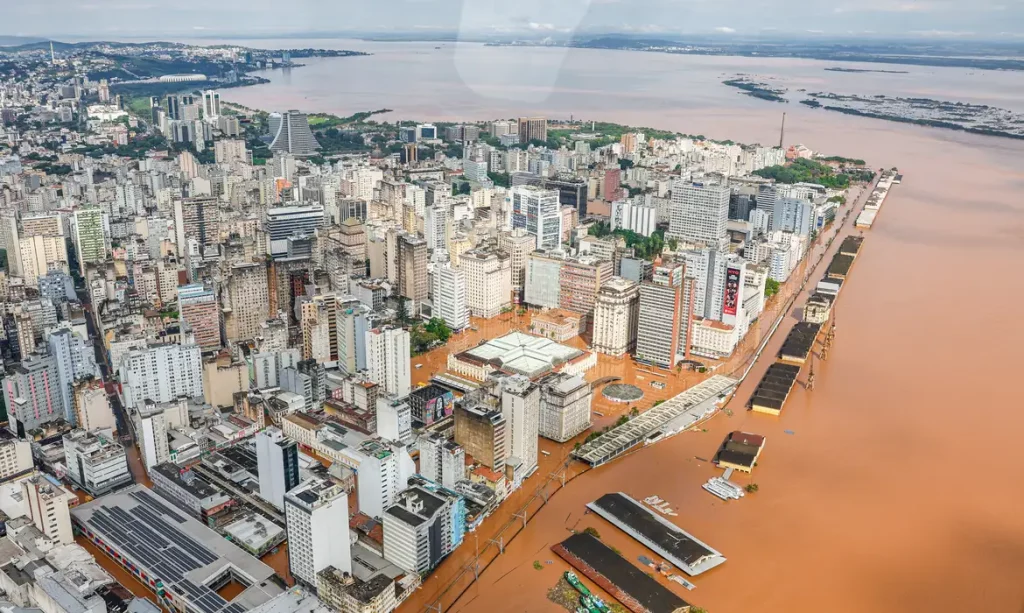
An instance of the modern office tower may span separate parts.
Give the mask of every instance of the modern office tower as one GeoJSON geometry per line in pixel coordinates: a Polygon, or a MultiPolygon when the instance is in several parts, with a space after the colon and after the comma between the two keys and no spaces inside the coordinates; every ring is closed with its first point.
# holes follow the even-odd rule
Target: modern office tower
{"type": "Polygon", "coordinates": [[[519,143],[528,143],[531,141],[547,141],[547,122],[545,118],[541,117],[519,117],[518,122],[519,143]]]}
{"type": "Polygon", "coordinates": [[[298,450],[297,443],[285,437],[279,428],[271,426],[260,432],[255,436],[258,467],[260,497],[271,503],[280,510],[284,509],[284,495],[299,485],[298,450]]]}
{"type": "Polygon", "coordinates": [[[173,201],[174,208],[175,238],[178,257],[184,257],[188,250],[188,239],[195,239],[204,250],[215,246],[219,239],[218,202],[216,198],[203,196],[177,199],[173,201]]]}
{"type": "Polygon", "coordinates": [[[475,317],[490,318],[499,315],[502,310],[511,306],[511,260],[509,255],[503,251],[486,248],[478,248],[464,252],[460,258],[460,268],[464,271],[466,280],[466,304],[470,314],[475,317]]]}
{"type": "Polygon", "coordinates": [[[142,406],[146,400],[157,403],[170,402],[180,397],[199,398],[204,397],[202,372],[201,351],[198,345],[161,344],[127,352],[121,358],[118,368],[119,378],[121,382],[123,403],[126,409],[134,409],[142,406]]]}
{"type": "Polygon", "coordinates": [[[275,207],[267,209],[265,227],[268,242],[267,253],[273,257],[279,257],[286,256],[288,251],[288,237],[312,236],[317,229],[322,227],[324,223],[324,210],[322,206],[314,205],[312,206],[289,206],[275,207]]]}
{"type": "Polygon", "coordinates": [[[538,385],[523,375],[514,375],[501,381],[501,402],[502,412],[508,425],[506,465],[511,465],[514,469],[513,482],[518,485],[537,469],[540,401],[540,390],[538,385]]]}
{"type": "Polygon", "coordinates": [[[407,572],[425,575],[460,544],[465,532],[465,501],[457,495],[448,496],[441,490],[431,491],[422,486],[417,486],[402,492],[394,505],[387,509],[383,516],[384,548],[384,558],[407,572]]]}
{"type": "Polygon", "coordinates": [[[358,451],[363,457],[357,470],[359,476],[358,499],[360,511],[371,517],[380,518],[384,511],[394,503],[399,493],[408,487],[408,480],[415,472],[415,465],[405,446],[389,443],[384,441],[371,439],[360,445],[358,451]]]}
{"type": "Polygon", "coordinates": [[[222,297],[225,303],[224,316],[225,336],[229,342],[254,339],[260,334],[260,325],[269,318],[269,292],[266,266],[256,263],[241,263],[231,266],[230,275],[223,284],[222,297]]]}
{"type": "Polygon", "coordinates": [[[619,357],[636,349],[639,311],[640,290],[638,283],[619,277],[614,277],[602,284],[595,301],[594,312],[593,339],[592,344],[594,351],[619,357]]]}
{"type": "Polygon", "coordinates": [[[268,118],[269,129],[272,139],[270,150],[276,153],[287,153],[297,156],[312,156],[321,148],[310,129],[306,114],[292,110],[284,113],[271,113],[268,118]]]}
{"type": "Polygon", "coordinates": [[[437,434],[422,435],[417,442],[419,453],[420,468],[419,474],[431,481],[451,490],[455,489],[455,483],[466,478],[465,450],[458,444],[437,434]]]}
{"type": "Polygon", "coordinates": [[[428,140],[434,140],[439,138],[437,127],[433,124],[418,124],[415,129],[415,141],[428,140]]]}
{"type": "Polygon", "coordinates": [[[681,264],[664,264],[655,267],[653,280],[640,284],[639,294],[638,321],[636,355],[638,361],[668,368],[675,365],[679,351],[680,322],[683,305],[683,284],[686,267],[681,264]]]}
{"type": "Polygon", "coordinates": [[[597,295],[602,285],[613,277],[613,264],[611,260],[598,258],[594,256],[582,256],[574,258],[566,258],[560,269],[559,284],[560,292],[559,307],[581,314],[586,320],[586,328],[591,329],[593,310],[597,295]]]}
{"type": "Polygon", "coordinates": [[[560,283],[561,271],[565,258],[558,254],[537,252],[527,255],[524,295],[524,302],[532,306],[543,308],[561,308],[561,290],[560,283]]]}
{"type": "Polygon", "coordinates": [[[45,536],[57,543],[67,545],[74,543],[74,538],[69,509],[68,493],[60,487],[52,483],[40,474],[21,482],[21,494],[23,503],[27,506],[28,516],[39,531],[45,536]]]}
{"type": "Polygon", "coordinates": [[[219,91],[207,90],[203,92],[203,107],[204,119],[207,121],[214,121],[221,113],[221,103],[219,91]]]}
{"type": "Polygon", "coordinates": [[[673,186],[669,229],[665,236],[693,244],[701,244],[713,247],[723,247],[727,241],[726,227],[731,192],[728,186],[711,183],[695,183],[679,181],[673,186]]]}
{"type": "Polygon", "coordinates": [[[9,430],[20,437],[26,437],[28,432],[43,425],[66,417],[61,393],[60,380],[56,360],[51,356],[30,355],[9,369],[3,381],[5,399],[9,420],[9,430]]]}
{"type": "Polygon", "coordinates": [[[512,203],[512,228],[525,228],[528,233],[536,237],[538,249],[557,250],[561,247],[562,225],[562,217],[558,191],[543,189],[534,186],[525,185],[512,188],[510,195],[512,203]]]}
{"type": "Polygon", "coordinates": [[[772,231],[781,231],[790,232],[803,236],[809,236],[813,228],[814,207],[812,203],[804,199],[784,197],[776,199],[772,210],[771,227],[772,231]]]}
{"type": "Polygon", "coordinates": [[[351,547],[347,532],[349,523],[348,496],[343,488],[326,479],[310,478],[285,494],[284,505],[288,546],[289,570],[296,579],[308,585],[316,586],[316,574],[325,568],[331,566],[344,572],[352,572],[351,547]]]}
{"type": "Polygon", "coordinates": [[[206,288],[202,283],[179,286],[178,291],[178,304],[180,321],[189,325],[193,332],[196,342],[203,352],[221,348],[220,319],[220,309],[214,291],[206,288]]]}
{"type": "Polygon", "coordinates": [[[644,236],[651,236],[656,229],[657,215],[657,209],[653,204],[637,203],[630,199],[614,201],[611,206],[610,227],[612,231],[619,229],[629,230],[644,236]]]}
{"type": "Polygon", "coordinates": [[[166,98],[166,105],[167,119],[172,120],[182,120],[181,111],[181,103],[179,95],[168,95],[166,98]]]}
{"type": "Polygon", "coordinates": [[[507,453],[507,425],[505,416],[500,409],[494,409],[484,405],[460,404],[454,408],[455,441],[464,448],[466,453],[485,466],[499,472],[504,470],[507,453]]]}
{"type": "Polygon", "coordinates": [[[106,260],[107,253],[102,208],[87,208],[76,210],[74,216],[75,228],[74,237],[78,252],[78,258],[81,270],[85,271],[85,265],[100,263],[106,260]]]}
{"type": "Polygon", "coordinates": [[[34,462],[32,454],[32,443],[26,440],[9,438],[0,440],[0,480],[5,481],[11,478],[31,471],[34,467],[34,462]]]}
{"type": "Polygon", "coordinates": [[[49,354],[54,360],[57,367],[59,392],[65,420],[70,424],[76,424],[76,419],[72,394],[75,382],[86,377],[93,378],[98,377],[100,373],[96,363],[93,343],[82,339],[78,334],[67,328],[51,332],[47,340],[49,354]]]}
{"type": "Polygon", "coordinates": [[[424,234],[428,249],[446,249],[448,240],[449,216],[449,212],[446,203],[434,203],[433,205],[424,208],[424,234]]]}
{"type": "Polygon", "coordinates": [[[584,179],[569,173],[561,173],[553,178],[544,178],[541,182],[542,187],[546,189],[553,189],[559,191],[559,201],[562,206],[569,206],[573,208],[581,219],[587,216],[588,191],[588,182],[584,179]]]}
{"type": "Polygon", "coordinates": [[[465,273],[463,269],[452,267],[449,262],[439,262],[435,264],[433,275],[433,287],[432,312],[433,316],[443,319],[448,327],[454,331],[460,331],[469,326],[469,312],[467,306],[467,294],[465,273]]]}
{"type": "Polygon", "coordinates": [[[427,253],[427,244],[425,240],[412,235],[403,233],[398,236],[397,245],[397,259],[398,285],[396,289],[398,294],[411,300],[413,304],[410,308],[410,313],[414,313],[420,304],[428,298],[427,253]]]}
{"type": "Polygon", "coordinates": [[[536,237],[528,233],[525,228],[517,228],[509,232],[504,232],[498,235],[498,248],[510,256],[511,285],[514,301],[518,303],[522,302],[525,286],[527,256],[536,249],[536,237]]]}
{"type": "Polygon", "coordinates": [[[591,401],[592,397],[591,386],[581,376],[562,373],[552,373],[537,381],[540,388],[539,435],[558,442],[566,442],[591,426],[591,401]]]}
{"type": "Polygon", "coordinates": [[[375,328],[366,332],[367,361],[370,379],[382,386],[386,394],[401,398],[407,396],[411,390],[410,355],[410,337],[409,332],[401,328],[389,326],[382,328],[375,328]]]}
{"type": "Polygon", "coordinates": [[[79,428],[64,435],[63,445],[68,478],[78,487],[94,497],[98,497],[124,485],[132,483],[133,478],[129,470],[125,448],[117,439],[109,439],[101,433],[91,433],[79,428]]]}

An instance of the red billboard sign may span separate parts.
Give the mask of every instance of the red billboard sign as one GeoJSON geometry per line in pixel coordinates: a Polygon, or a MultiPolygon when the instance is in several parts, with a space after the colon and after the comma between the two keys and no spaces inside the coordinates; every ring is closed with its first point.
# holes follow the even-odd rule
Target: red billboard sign
{"type": "Polygon", "coordinates": [[[740,278],[741,270],[733,268],[727,268],[726,273],[725,288],[723,308],[723,314],[735,316],[737,312],[739,297],[740,278]]]}

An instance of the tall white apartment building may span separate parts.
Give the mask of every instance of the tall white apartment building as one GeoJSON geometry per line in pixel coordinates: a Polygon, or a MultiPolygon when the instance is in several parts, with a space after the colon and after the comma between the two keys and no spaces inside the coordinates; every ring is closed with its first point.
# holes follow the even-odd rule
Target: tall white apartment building
{"type": "Polygon", "coordinates": [[[614,201],[611,206],[610,225],[612,231],[619,229],[629,230],[645,236],[651,236],[656,229],[657,217],[657,208],[652,204],[634,202],[632,199],[614,201]]]}
{"type": "Polygon", "coordinates": [[[514,467],[514,484],[517,486],[537,469],[540,401],[540,390],[538,385],[523,375],[515,375],[502,380],[501,397],[501,409],[507,425],[506,436],[506,446],[507,452],[506,465],[514,467]]]}
{"type": "Polygon", "coordinates": [[[357,450],[362,457],[358,469],[359,488],[357,487],[359,510],[371,517],[382,517],[385,510],[395,502],[399,493],[407,488],[409,479],[415,472],[415,465],[405,446],[391,444],[378,440],[367,440],[357,450]]]}
{"type": "Polygon", "coordinates": [[[427,479],[454,491],[455,483],[465,479],[466,472],[464,448],[456,443],[437,434],[432,434],[419,437],[417,441],[420,465],[419,474],[427,479]]]}
{"type": "Polygon", "coordinates": [[[460,266],[465,273],[466,283],[466,302],[469,312],[472,316],[486,318],[496,317],[503,309],[511,307],[511,258],[506,252],[482,248],[468,250],[460,256],[460,266]]]}
{"type": "Polygon", "coordinates": [[[526,280],[526,274],[527,256],[536,250],[537,241],[535,236],[527,232],[525,228],[517,228],[509,232],[504,232],[498,235],[498,248],[510,255],[511,281],[512,290],[518,302],[522,301],[526,280]]]}
{"type": "Polygon", "coordinates": [[[408,331],[401,328],[389,326],[366,331],[367,365],[370,379],[383,387],[385,393],[401,398],[407,396],[411,390],[410,336],[408,331]]]}
{"type": "Polygon", "coordinates": [[[679,181],[673,187],[670,220],[670,226],[666,236],[691,244],[700,244],[717,247],[724,246],[727,240],[726,229],[731,191],[727,185],[679,181]]]}
{"type": "Polygon", "coordinates": [[[40,475],[21,481],[21,492],[23,501],[28,507],[28,515],[35,525],[45,536],[62,545],[71,545],[74,541],[68,502],[69,493],[40,475]]]}
{"type": "Polygon", "coordinates": [[[138,409],[146,400],[157,403],[170,402],[180,397],[199,398],[204,396],[201,354],[198,345],[160,344],[141,349],[130,351],[122,357],[118,370],[122,388],[122,398],[125,409],[138,409]]]}
{"type": "Polygon", "coordinates": [[[540,388],[539,435],[558,442],[566,442],[591,426],[591,405],[592,395],[591,386],[581,376],[562,373],[552,373],[539,381],[540,388]]]}
{"type": "Polygon", "coordinates": [[[424,207],[424,235],[428,249],[447,249],[449,222],[449,210],[446,202],[434,202],[430,207],[424,207]]]}
{"type": "Polygon", "coordinates": [[[351,546],[348,536],[349,515],[347,494],[343,488],[326,479],[310,478],[287,493],[284,498],[286,527],[289,552],[289,570],[296,579],[308,585],[315,586],[317,582],[316,574],[330,565],[343,572],[352,572],[351,546]]]}
{"type": "Polygon", "coordinates": [[[512,188],[510,192],[512,207],[512,228],[525,228],[528,233],[536,237],[538,249],[555,250],[560,247],[562,234],[562,217],[558,189],[543,189],[535,186],[521,185],[512,188]]]}
{"type": "Polygon", "coordinates": [[[155,466],[172,460],[168,436],[172,429],[189,425],[187,403],[185,399],[175,401],[160,403],[146,401],[131,413],[135,436],[140,449],[141,458],[148,472],[155,466]]]}
{"type": "Polygon", "coordinates": [[[298,450],[297,443],[285,437],[279,428],[271,426],[255,435],[260,491],[260,497],[271,503],[279,509],[283,509],[285,494],[299,485],[298,450]]]}
{"type": "Polygon", "coordinates": [[[453,266],[448,262],[439,262],[434,266],[433,279],[433,315],[444,320],[448,327],[455,331],[459,331],[469,326],[469,312],[467,306],[466,278],[464,270],[453,266]]]}
{"type": "Polygon", "coordinates": [[[620,277],[614,277],[602,285],[596,296],[594,305],[593,348],[597,352],[619,357],[636,349],[639,308],[639,287],[637,283],[620,277]]]}
{"type": "Polygon", "coordinates": [[[103,209],[97,208],[76,209],[74,216],[74,238],[78,253],[78,260],[83,272],[86,264],[103,262],[106,258],[106,239],[103,209]]]}

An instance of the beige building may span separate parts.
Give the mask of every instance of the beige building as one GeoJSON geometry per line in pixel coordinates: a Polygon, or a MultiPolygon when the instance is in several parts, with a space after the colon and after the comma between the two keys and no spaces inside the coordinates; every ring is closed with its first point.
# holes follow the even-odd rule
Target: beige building
{"type": "Polygon", "coordinates": [[[247,362],[241,361],[232,363],[230,354],[225,354],[215,358],[207,359],[203,364],[203,382],[204,398],[207,403],[215,407],[234,406],[234,393],[249,390],[249,376],[247,362]]]}
{"type": "Polygon", "coordinates": [[[581,331],[582,315],[563,309],[554,309],[535,314],[531,319],[531,333],[560,342],[568,340],[579,335],[581,331]]]}
{"type": "Polygon", "coordinates": [[[69,510],[69,499],[74,497],[71,493],[52,483],[42,476],[38,475],[22,481],[22,498],[28,508],[28,516],[39,530],[46,536],[55,541],[65,545],[73,543],[74,539],[69,510]]]}
{"type": "Polygon", "coordinates": [[[379,574],[364,581],[357,578],[350,573],[341,571],[331,565],[317,573],[317,594],[321,601],[340,613],[390,613],[398,606],[395,581],[384,574],[379,574]]]}
{"type": "Polygon", "coordinates": [[[315,296],[301,305],[301,324],[303,344],[303,359],[313,359],[321,363],[338,359],[337,324],[337,314],[338,306],[335,294],[329,293],[315,296]]]}
{"type": "Polygon", "coordinates": [[[635,349],[637,338],[639,299],[639,286],[635,282],[619,277],[614,277],[603,284],[595,299],[592,347],[597,352],[619,357],[635,349]]]}
{"type": "Polygon", "coordinates": [[[528,254],[536,250],[536,237],[526,232],[525,228],[517,228],[512,231],[500,234],[498,238],[498,248],[510,255],[511,281],[511,287],[517,303],[522,301],[526,278],[526,263],[528,254]]]}
{"type": "Polygon", "coordinates": [[[68,258],[64,236],[38,236],[25,237],[20,240],[20,252],[22,272],[26,286],[31,287],[38,287],[38,276],[44,276],[51,269],[58,269],[69,273],[68,258]]]}
{"type": "Polygon", "coordinates": [[[117,427],[116,421],[112,412],[107,394],[102,382],[95,380],[78,384],[74,391],[74,406],[79,427],[87,431],[92,431],[98,429],[110,429],[116,431],[117,427]]]}
{"type": "Polygon", "coordinates": [[[231,274],[222,293],[225,331],[228,341],[232,342],[255,339],[259,334],[261,324],[269,318],[269,296],[267,270],[263,264],[253,263],[251,264],[237,264],[231,268],[231,274]]]}
{"type": "Polygon", "coordinates": [[[31,470],[34,465],[30,442],[14,439],[0,440],[0,482],[31,470]]]}
{"type": "Polygon", "coordinates": [[[511,257],[503,251],[483,248],[479,248],[465,252],[460,259],[461,266],[466,278],[466,304],[471,316],[489,318],[497,316],[503,309],[511,307],[511,257]]]}

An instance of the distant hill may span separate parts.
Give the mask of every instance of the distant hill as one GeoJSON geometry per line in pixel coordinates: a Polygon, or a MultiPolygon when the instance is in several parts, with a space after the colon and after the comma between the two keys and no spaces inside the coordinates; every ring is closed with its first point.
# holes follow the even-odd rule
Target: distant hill
{"type": "Polygon", "coordinates": [[[48,39],[36,37],[8,36],[0,36],[0,46],[5,47],[28,45],[36,43],[47,42],[48,39]]]}

